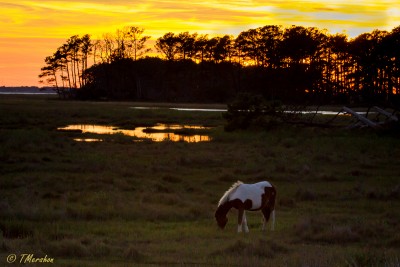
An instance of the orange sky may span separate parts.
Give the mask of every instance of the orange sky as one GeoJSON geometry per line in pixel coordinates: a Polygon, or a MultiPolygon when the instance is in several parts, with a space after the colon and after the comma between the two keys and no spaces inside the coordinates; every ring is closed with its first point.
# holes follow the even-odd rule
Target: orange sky
{"type": "Polygon", "coordinates": [[[213,35],[220,34],[229,34],[236,35],[244,30],[272,24],[287,26],[293,25],[310,26],[328,29],[330,33],[345,32],[351,37],[377,29],[389,31],[400,24],[400,0],[269,0],[265,1],[255,0],[235,0],[231,1],[221,0],[190,1],[166,0],[47,0],[36,1],[14,0],[0,0],[0,86],[23,86],[38,85],[38,75],[46,57],[50,55],[72,35],[91,34],[93,39],[100,38],[105,33],[113,33],[118,29],[128,25],[144,27],[146,35],[150,35],[155,39],[169,31],[176,32],[188,31],[213,35]]]}

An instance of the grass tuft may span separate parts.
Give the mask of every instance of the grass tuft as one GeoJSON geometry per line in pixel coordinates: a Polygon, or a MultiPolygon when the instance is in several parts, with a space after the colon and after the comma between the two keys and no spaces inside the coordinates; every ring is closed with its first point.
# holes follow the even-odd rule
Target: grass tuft
{"type": "Polygon", "coordinates": [[[4,238],[11,239],[19,239],[23,238],[32,237],[34,232],[31,226],[27,223],[22,221],[17,221],[14,220],[10,221],[5,221],[0,223],[0,230],[2,231],[2,235],[4,238]]]}
{"type": "Polygon", "coordinates": [[[125,259],[127,259],[135,262],[139,262],[144,260],[145,259],[145,255],[140,252],[136,247],[130,246],[125,250],[124,255],[125,259]]]}
{"type": "Polygon", "coordinates": [[[396,267],[400,266],[400,263],[399,258],[391,257],[387,255],[385,255],[385,253],[375,251],[369,248],[365,249],[354,253],[346,259],[346,266],[351,267],[362,267],[366,266],[371,267],[378,267],[382,266],[391,267],[396,267]]]}
{"type": "Polygon", "coordinates": [[[318,217],[316,218],[306,218],[301,220],[296,224],[294,226],[294,231],[296,235],[300,238],[299,242],[304,241],[321,243],[326,243],[345,244],[357,242],[361,240],[361,237],[357,231],[352,227],[348,225],[343,225],[335,224],[330,218],[324,218],[318,217]]]}
{"type": "Polygon", "coordinates": [[[78,258],[87,257],[91,256],[91,255],[90,251],[87,246],[82,243],[82,241],[74,239],[62,239],[64,240],[50,242],[46,245],[44,249],[50,254],[54,256],[55,257],[78,258]]]}
{"type": "Polygon", "coordinates": [[[216,251],[211,255],[222,255],[220,254],[229,255],[242,256],[246,257],[253,256],[263,258],[271,259],[279,256],[280,258],[284,254],[289,252],[288,248],[273,241],[260,239],[255,242],[246,242],[238,239],[235,243],[221,250],[216,251]]]}

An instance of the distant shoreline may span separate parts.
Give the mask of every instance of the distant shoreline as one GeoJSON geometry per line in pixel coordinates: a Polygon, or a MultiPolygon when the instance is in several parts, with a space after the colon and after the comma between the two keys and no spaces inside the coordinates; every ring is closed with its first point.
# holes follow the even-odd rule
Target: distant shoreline
{"type": "Polygon", "coordinates": [[[33,86],[29,87],[28,86],[24,87],[23,86],[19,87],[8,87],[2,86],[4,87],[0,87],[0,95],[53,95],[57,94],[53,89],[48,87],[42,88],[37,87],[33,86]]]}
{"type": "Polygon", "coordinates": [[[0,95],[55,95],[58,93],[54,92],[17,92],[9,91],[11,92],[4,91],[0,91],[0,95]]]}

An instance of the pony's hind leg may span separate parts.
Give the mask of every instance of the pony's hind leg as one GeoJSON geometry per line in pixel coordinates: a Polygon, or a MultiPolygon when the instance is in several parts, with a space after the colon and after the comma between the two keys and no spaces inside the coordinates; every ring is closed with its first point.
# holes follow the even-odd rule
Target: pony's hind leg
{"type": "Polygon", "coordinates": [[[265,231],[266,223],[267,223],[264,216],[263,215],[263,220],[262,231],[265,231]]]}
{"type": "Polygon", "coordinates": [[[271,214],[272,213],[271,231],[274,231],[275,227],[275,210],[276,209],[272,210],[271,214]]]}
{"type": "Polygon", "coordinates": [[[264,231],[266,227],[266,225],[269,220],[271,215],[272,215],[271,230],[272,231],[274,231],[275,219],[275,211],[273,208],[272,212],[270,208],[264,208],[263,210],[262,208],[263,220],[263,225],[262,230],[264,231]]]}

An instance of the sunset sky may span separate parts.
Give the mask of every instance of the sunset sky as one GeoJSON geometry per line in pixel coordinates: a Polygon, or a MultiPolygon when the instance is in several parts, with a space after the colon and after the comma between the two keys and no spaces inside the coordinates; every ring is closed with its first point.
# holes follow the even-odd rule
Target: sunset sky
{"type": "Polygon", "coordinates": [[[143,27],[146,35],[152,36],[153,40],[170,31],[177,33],[186,31],[212,35],[225,34],[235,35],[245,30],[267,25],[284,25],[314,26],[322,29],[326,29],[331,33],[345,33],[352,37],[377,29],[389,31],[400,24],[400,0],[270,0],[266,1],[236,0],[231,1],[223,0],[186,1],[168,0],[46,0],[35,1],[14,0],[0,0],[0,86],[38,86],[38,75],[46,57],[50,55],[72,35],[90,34],[93,39],[101,38],[104,33],[113,33],[118,29],[128,25],[143,27]]]}

